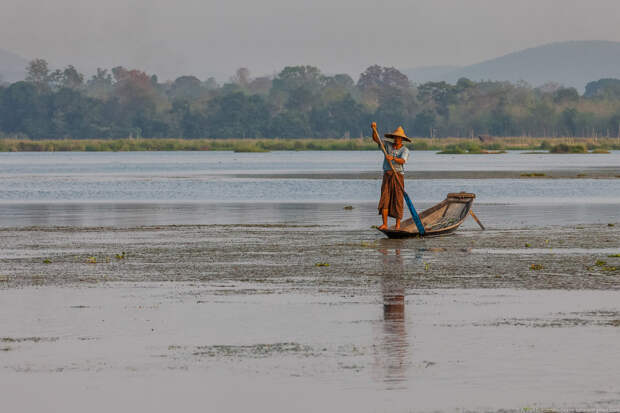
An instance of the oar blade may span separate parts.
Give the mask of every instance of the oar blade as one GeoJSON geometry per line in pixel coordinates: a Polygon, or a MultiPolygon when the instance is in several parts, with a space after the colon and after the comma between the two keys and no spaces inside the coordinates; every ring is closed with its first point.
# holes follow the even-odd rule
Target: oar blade
{"type": "Polygon", "coordinates": [[[425,230],[420,218],[415,209],[411,200],[406,192],[404,192],[404,196],[405,202],[406,202],[412,216],[412,217],[420,235],[424,235],[425,234],[425,230]]]}

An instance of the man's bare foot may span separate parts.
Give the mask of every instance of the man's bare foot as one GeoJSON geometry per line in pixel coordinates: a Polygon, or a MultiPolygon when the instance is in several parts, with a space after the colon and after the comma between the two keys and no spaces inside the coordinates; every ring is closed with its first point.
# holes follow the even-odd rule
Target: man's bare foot
{"type": "Polygon", "coordinates": [[[387,225],[385,224],[382,225],[377,228],[380,230],[382,230],[387,229],[387,225]]]}
{"type": "Polygon", "coordinates": [[[396,224],[395,226],[395,230],[400,230],[400,224],[396,224]]]}

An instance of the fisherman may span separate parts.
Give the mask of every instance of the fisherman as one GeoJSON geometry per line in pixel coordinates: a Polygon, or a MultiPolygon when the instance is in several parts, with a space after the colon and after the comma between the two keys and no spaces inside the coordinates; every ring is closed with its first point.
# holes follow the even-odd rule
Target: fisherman
{"type": "MultiPolygon", "coordinates": [[[[382,217],[383,224],[378,229],[387,229],[388,216],[395,218],[395,229],[399,230],[403,212],[404,178],[404,165],[407,161],[409,156],[409,150],[403,145],[402,141],[412,142],[405,134],[404,129],[400,126],[391,133],[385,135],[384,143],[387,154],[383,163],[383,179],[381,187],[381,195],[378,207],[379,213],[382,217]]],[[[373,132],[373,140],[380,146],[380,138],[377,132],[376,125],[374,121],[371,125],[373,132]]]]}

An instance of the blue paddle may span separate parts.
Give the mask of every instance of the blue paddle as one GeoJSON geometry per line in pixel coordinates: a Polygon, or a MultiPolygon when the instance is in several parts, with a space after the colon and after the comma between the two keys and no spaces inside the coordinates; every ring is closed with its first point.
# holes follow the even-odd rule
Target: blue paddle
{"type": "Polygon", "coordinates": [[[420,218],[415,209],[412,202],[407,193],[403,190],[405,200],[409,209],[413,219],[420,234],[420,235],[424,235],[425,234],[425,230],[420,218]]]}
{"type": "MultiPolygon", "coordinates": [[[[406,192],[405,193],[404,187],[400,180],[396,179],[399,185],[403,191],[405,201],[411,214],[420,235],[424,235],[425,231],[424,227],[416,211],[410,198],[406,192]]],[[[386,159],[388,155],[382,140],[379,136],[376,129],[376,125],[373,121],[372,127],[374,132],[377,136],[381,148],[386,159]]],[[[397,173],[394,168],[392,161],[388,160],[390,167],[395,174],[397,173]]]]}

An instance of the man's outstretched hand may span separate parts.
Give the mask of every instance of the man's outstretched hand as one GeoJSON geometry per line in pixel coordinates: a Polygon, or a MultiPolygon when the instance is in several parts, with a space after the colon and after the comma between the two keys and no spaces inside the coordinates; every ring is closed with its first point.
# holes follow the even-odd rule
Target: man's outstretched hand
{"type": "Polygon", "coordinates": [[[372,139],[377,143],[379,143],[379,136],[377,130],[377,126],[376,122],[372,122],[371,125],[372,131],[373,129],[372,139]]]}
{"type": "Polygon", "coordinates": [[[374,122],[370,124],[370,126],[372,129],[372,140],[376,142],[378,145],[381,141],[379,139],[379,132],[377,132],[377,122],[374,122]]]}

